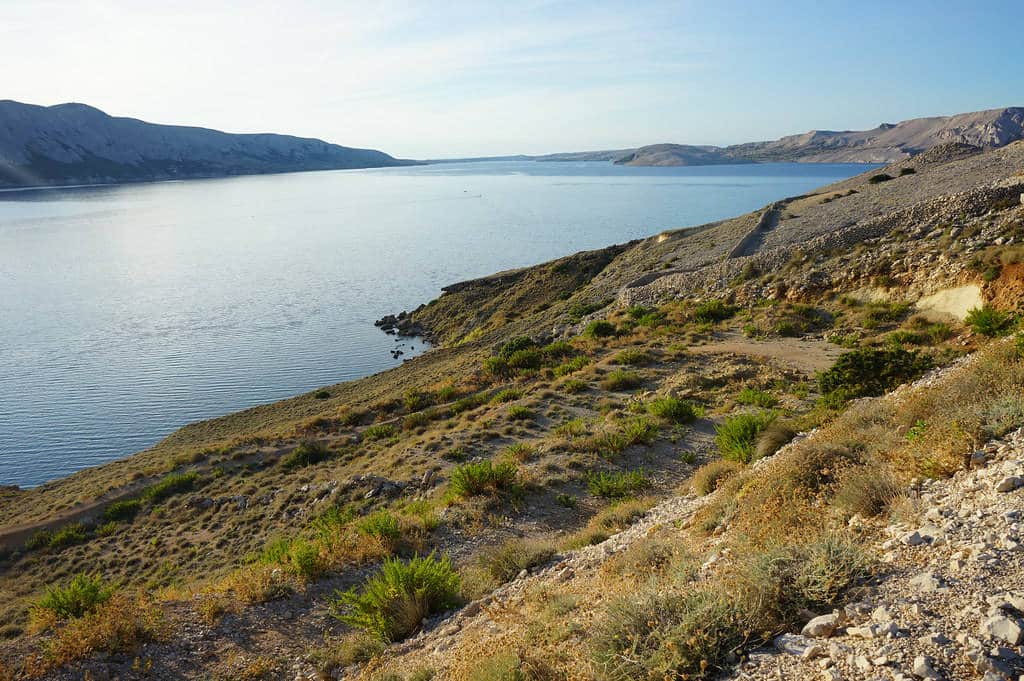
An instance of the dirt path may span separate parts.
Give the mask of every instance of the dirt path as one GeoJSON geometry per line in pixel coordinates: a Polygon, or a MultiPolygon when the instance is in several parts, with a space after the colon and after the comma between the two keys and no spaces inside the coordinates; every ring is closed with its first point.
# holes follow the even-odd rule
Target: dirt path
{"type": "Polygon", "coordinates": [[[791,367],[807,373],[828,369],[842,352],[842,348],[820,339],[779,338],[768,341],[759,341],[750,339],[738,334],[724,334],[718,339],[707,344],[690,347],[691,352],[701,354],[720,354],[733,353],[779,361],[791,367]]]}

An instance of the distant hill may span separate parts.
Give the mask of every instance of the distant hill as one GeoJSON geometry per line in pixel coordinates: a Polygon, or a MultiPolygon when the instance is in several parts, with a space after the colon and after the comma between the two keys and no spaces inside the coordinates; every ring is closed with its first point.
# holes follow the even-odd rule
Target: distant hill
{"type": "Polygon", "coordinates": [[[670,144],[657,144],[639,148],[613,161],[618,165],[643,166],[671,166],[714,165],[744,163],[754,163],[753,159],[738,159],[730,155],[722,148],[711,146],[701,146],[670,144]]]}
{"type": "Polygon", "coordinates": [[[408,165],[416,162],[397,159],[381,151],[343,147],[320,140],[273,134],[233,134],[202,128],[153,124],[134,119],[114,117],[85,104],[71,103],[45,107],[5,100],[0,102],[0,187],[129,182],[317,170],[362,168],[408,165]]]}
{"type": "Polygon", "coordinates": [[[891,163],[908,158],[937,146],[953,143],[965,144],[982,148],[997,148],[1024,137],[1024,107],[1008,107],[949,116],[912,119],[895,124],[887,123],[866,131],[841,131],[815,130],[770,141],[754,142],[722,147],[705,145],[657,144],[635,149],[563,153],[531,157],[538,161],[611,161],[619,165],[642,166],[680,166],[782,161],[868,163],[891,163]]]}
{"type": "Polygon", "coordinates": [[[1010,107],[948,116],[912,119],[895,124],[883,124],[869,131],[839,131],[813,130],[803,134],[785,137],[775,141],[750,143],[725,147],[725,153],[733,157],[761,161],[841,162],[889,163],[908,158],[939,145],[949,143],[962,143],[984,148],[997,148],[1024,137],[1024,107],[1010,107]]]}

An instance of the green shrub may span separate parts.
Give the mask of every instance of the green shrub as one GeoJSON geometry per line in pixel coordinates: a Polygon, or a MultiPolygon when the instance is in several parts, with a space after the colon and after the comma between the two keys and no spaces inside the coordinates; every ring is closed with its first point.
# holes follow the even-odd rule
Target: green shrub
{"type": "Polygon", "coordinates": [[[322,400],[329,399],[331,395],[329,391],[325,390],[319,390],[314,393],[314,398],[318,400],[322,400]]]}
{"type": "Polygon", "coordinates": [[[395,426],[389,424],[375,424],[366,428],[363,432],[363,440],[373,441],[391,438],[396,434],[395,426]]]}
{"type": "Polygon", "coordinates": [[[34,604],[36,608],[53,612],[60,619],[77,618],[95,610],[100,605],[108,600],[116,588],[105,584],[100,576],[78,573],[64,586],[54,586],[48,587],[45,595],[34,604]]]}
{"type": "Polygon", "coordinates": [[[642,379],[637,373],[621,370],[615,370],[605,376],[600,383],[601,388],[607,391],[625,391],[637,388],[643,383],[642,379]]]}
{"type": "Polygon", "coordinates": [[[193,489],[200,478],[197,472],[186,472],[188,473],[172,474],[167,476],[159,482],[145,489],[141,494],[142,498],[152,503],[158,503],[174,495],[193,489]]]}
{"type": "Polygon", "coordinates": [[[415,430],[419,428],[427,426],[431,420],[431,415],[422,411],[407,415],[403,420],[402,424],[403,430],[415,430]]]}
{"type": "Polygon", "coordinates": [[[644,444],[649,445],[654,442],[658,434],[658,429],[657,425],[646,418],[639,417],[625,421],[621,426],[621,431],[626,440],[629,445],[636,444],[644,444]]]}
{"type": "Polygon", "coordinates": [[[508,359],[518,352],[536,349],[538,345],[535,341],[528,337],[523,336],[513,338],[502,345],[498,353],[499,356],[508,359]]]}
{"type": "Polygon", "coordinates": [[[587,325],[583,333],[586,336],[592,338],[601,338],[614,336],[617,331],[616,326],[612,323],[606,320],[594,320],[587,325]]]}
{"type": "Polygon", "coordinates": [[[555,554],[554,548],[549,542],[532,540],[512,539],[498,546],[494,546],[484,549],[478,559],[478,564],[499,584],[503,584],[512,580],[523,570],[527,570],[550,560],[555,554]]]}
{"type": "Polygon", "coordinates": [[[691,314],[691,318],[698,323],[704,324],[708,324],[724,320],[730,318],[736,314],[738,308],[725,304],[722,300],[712,299],[704,302],[698,305],[691,314]]]}
{"type": "Polygon", "coordinates": [[[562,359],[574,356],[576,352],[575,348],[567,341],[555,341],[541,348],[543,355],[549,359],[554,360],[562,359]]]}
{"type": "Polygon", "coordinates": [[[736,401],[740,404],[755,406],[766,408],[771,408],[777,405],[779,400],[773,395],[767,392],[749,387],[745,387],[736,397],[736,401]]]}
{"type": "Polygon", "coordinates": [[[650,355],[644,351],[632,349],[628,349],[620,352],[612,359],[613,364],[635,366],[647,364],[651,361],[650,355]]]}
{"type": "Polygon", "coordinates": [[[103,518],[108,521],[127,521],[133,519],[141,507],[141,500],[133,498],[114,502],[107,506],[103,513],[103,518]]]}
{"type": "Polygon", "coordinates": [[[319,545],[311,541],[301,538],[280,538],[268,542],[254,559],[258,563],[268,565],[279,565],[288,572],[302,577],[306,579],[312,579],[322,572],[319,545]]]}
{"type": "Polygon", "coordinates": [[[367,631],[386,642],[402,640],[417,630],[424,618],[457,606],[461,579],[448,557],[437,558],[432,552],[428,557],[415,557],[407,562],[397,559],[386,559],[379,573],[366,580],[361,590],[352,589],[337,593],[332,608],[336,617],[347,624],[367,631]]]}
{"type": "Polygon", "coordinates": [[[572,419],[556,427],[552,432],[556,435],[568,438],[574,438],[586,435],[588,431],[586,424],[582,419],[572,419]]]}
{"type": "Polygon", "coordinates": [[[523,391],[519,389],[510,388],[508,389],[504,389],[496,393],[491,399],[491,403],[505,403],[514,401],[520,399],[523,395],[523,391]]]}
{"type": "Polygon", "coordinates": [[[573,304],[568,308],[567,312],[569,316],[575,323],[582,319],[582,318],[607,306],[614,300],[612,298],[597,302],[577,302],[573,304]]]}
{"type": "Polygon", "coordinates": [[[542,365],[543,358],[540,351],[536,349],[525,349],[516,351],[506,359],[508,365],[511,369],[520,370],[532,370],[539,369],[542,365]]]}
{"type": "Polygon", "coordinates": [[[669,396],[654,399],[646,403],[645,407],[649,413],[657,417],[679,424],[690,423],[703,415],[703,409],[693,403],[674,397],[669,396]]]}
{"type": "Polygon", "coordinates": [[[333,456],[331,450],[318,441],[309,440],[301,443],[281,459],[281,466],[286,470],[292,470],[322,462],[333,456]]]}
{"type": "Polygon", "coordinates": [[[451,405],[450,409],[451,415],[457,415],[480,406],[484,403],[485,399],[482,394],[471,394],[457,400],[451,405]]]}
{"type": "Polygon", "coordinates": [[[555,499],[558,504],[566,508],[576,508],[578,504],[578,498],[573,495],[565,493],[558,493],[555,499]]]}
{"type": "Polygon", "coordinates": [[[588,358],[582,355],[576,357],[571,360],[560,365],[554,369],[554,374],[558,377],[569,375],[578,371],[587,366],[589,362],[588,358]]]}
{"type": "Polygon", "coordinates": [[[755,458],[755,445],[758,435],[775,419],[776,415],[773,411],[755,414],[745,413],[728,418],[720,425],[715,428],[716,435],[715,440],[717,446],[723,457],[728,460],[744,463],[749,463],[755,458]]]}
{"type": "Polygon", "coordinates": [[[862,348],[842,354],[831,368],[819,374],[818,381],[822,394],[838,396],[844,399],[880,395],[906,382],[916,379],[933,366],[932,360],[929,356],[899,348],[862,348]]]}
{"type": "Polygon", "coordinates": [[[518,471],[516,466],[509,462],[494,463],[490,461],[469,463],[456,467],[451,474],[450,489],[453,495],[464,497],[488,494],[497,494],[514,489],[518,471]]]}
{"type": "Polygon", "coordinates": [[[430,398],[427,394],[413,390],[410,390],[405,393],[403,400],[403,406],[407,412],[416,412],[421,410],[430,405],[430,398]]]}
{"type": "Polygon", "coordinates": [[[88,529],[83,523],[74,522],[63,526],[54,532],[50,537],[48,543],[49,548],[54,549],[60,549],[69,546],[82,543],[88,540],[88,529]]]}
{"type": "Polygon", "coordinates": [[[899,171],[899,176],[904,176],[916,174],[916,170],[912,167],[904,167],[899,171]]]}
{"type": "Polygon", "coordinates": [[[997,309],[988,305],[979,308],[975,308],[969,311],[964,321],[974,332],[989,337],[996,337],[1008,335],[1012,329],[1016,321],[1012,314],[997,309]]]}
{"type": "Polygon", "coordinates": [[[508,408],[508,415],[511,420],[531,420],[535,418],[534,412],[529,408],[523,405],[513,405],[508,408]]]}
{"type": "Polygon", "coordinates": [[[589,384],[584,381],[576,379],[568,379],[558,386],[561,391],[567,394],[577,394],[586,390],[589,388],[589,384]]]}
{"type": "Polygon", "coordinates": [[[715,491],[727,480],[743,470],[743,465],[739,462],[722,459],[707,463],[696,470],[692,479],[692,486],[699,495],[706,495],[715,491]]]}
{"type": "Polygon", "coordinates": [[[505,378],[510,377],[514,373],[512,367],[509,366],[508,362],[505,358],[498,356],[494,356],[485,359],[483,363],[483,373],[494,378],[505,378]]]}
{"type": "Polygon", "coordinates": [[[531,459],[536,453],[536,448],[531,444],[524,442],[517,442],[505,448],[504,452],[507,457],[519,462],[525,462],[531,459]]]}
{"type": "Polygon", "coordinates": [[[894,179],[890,175],[883,173],[871,176],[868,180],[870,184],[877,184],[885,182],[894,179]]]}
{"type": "Polygon", "coordinates": [[[401,529],[399,519],[386,510],[380,510],[360,520],[356,525],[357,531],[361,534],[379,539],[386,542],[397,542],[401,536],[401,529]]]}
{"type": "Polygon", "coordinates": [[[620,499],[629,497],[650,486],[649,480],[644,476],[642,471],[628,471],[626,472],[597,472],[588,474],[586,480],[589,491],[595,496],[612,499],[620,499]]]}

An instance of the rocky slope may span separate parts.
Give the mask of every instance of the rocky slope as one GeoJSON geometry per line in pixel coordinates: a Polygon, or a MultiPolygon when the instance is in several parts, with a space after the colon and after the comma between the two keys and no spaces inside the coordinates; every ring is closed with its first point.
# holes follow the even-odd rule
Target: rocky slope
{"type": "Polygon", "coordinates": [[[127,182],[334,169],[379,167],[410,164],[379,151],[342,147],[319,140],[272,134],[230,134],[210,129],[153,124],[129,118],[112,117],[90,106],[74,103],[44,107],[0,100],[0,187],[127,182]]]}
{"type": "Polygon", "coordinates": [[[443,345],[388,372],[184,428],[149,451],[30,490],[0,489],[0,678],[96,678],[457,680],[707,678],[762,673],[767,678],[884,678],[929,669],[950,679],[1019,674],[1020,644],[995,639],[1021,624],[1013,600],[983,601],[1019,591],[1019,528],[1009,514],[1024,492],[1004,480],[1021,476],[1018,429],[1024,422],[1024,342],[1003,338],[1022,302],[1024,143],[986,151],[955,144],[742,216],[450,286],[441,298],[393,320],[397,328],[426,328],[443,345]],[[361,586],[390,558],[405,561],[434,551],[450,556],[462,579],[458,600],[401,618],[407,625],[389,646],[334,616],[348,612],[335,590],[361,586]],[[119,586],[117,597],[83,614],[56,616],[43,606],[47,587],[63,587],[80,572],[119,586]],[[756,429],[737,451],[720,435],[745,422],[756,429]],[[876,396],[933,366],[946,367],[886,396],[876,396]],[[829,637],[807,623],[836,611],[829,637]],[[986,305],[986,324],[964,323],[968,309],[986,305]],[[824,370],[851,391],[838,393],[820,374],[824,370]]]}

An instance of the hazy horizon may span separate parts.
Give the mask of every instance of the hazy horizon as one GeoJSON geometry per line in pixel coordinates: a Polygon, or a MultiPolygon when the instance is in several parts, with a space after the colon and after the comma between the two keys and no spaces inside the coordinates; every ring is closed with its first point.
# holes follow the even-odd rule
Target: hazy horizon
{"type": "Polygon", "coordinates": [[[1018,39],[1016,24],[992,20],[1014,10],[1008,2],[977,8],[921,2],[824,7],[802,2],[773,7],[699,3],[529,2],[510,7],[496,4],[391,2],[366,10],[355,3],[299,2],[285,10],[273,3],[183,2],[173,9],[112,0],[94,0],[69,6],[54,0],[9,3],[0,33],[0,53],[6,66],[2,98],[43,105],[79,101],[110,113],[157,123],[208,127],[233,132],[271,132],[318,138],[346,146],[376,148],[398,157],[424,159],[614,149],[664,142],[720,145],[776,138],[813,129],[870,129],[881,123],[1015,105],[1024,84],[1024,71],[1009,64],[1005,46],[1018,39]],[[964,28],[984,24],[984,37],[964,28]]]}

